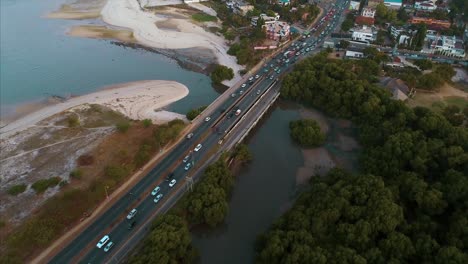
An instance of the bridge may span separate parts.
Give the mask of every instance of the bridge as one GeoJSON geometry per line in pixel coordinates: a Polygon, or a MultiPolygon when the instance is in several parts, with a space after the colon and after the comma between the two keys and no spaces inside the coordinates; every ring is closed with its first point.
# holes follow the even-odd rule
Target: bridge
{"type": "MultiPolygon", "coordinates": [[[[59,248],[50,248],[33,262],[42,263],[46,262],[59,264],[68,263],[117,263],[124,259],[127,253],[133,249],[149,230],[153,219],[158,215],[169,210],[192,185],[200,179],[204,169],[224,152],[231,149],[244,139],[279,96],[279,90],[282,74],[293,67],[293,63],[310,54],[318,51],[313,48],[319,47],[323,39],[315,39],[310,37],[300,42],[293,41],[282,49],[278,51],[253,70],[234,86],[230,88],[213,102],[200,116],[193,120],[188,133],[194,133],[190,139],[182,139],[152,168],[134,185],[127,188],[126,192],[103,212],[94,216],[81,233],[77,231],[73,239],[65,240],[59,248]],[[108,253],[96,247],[96,243],[106,234],[115,245],[108,253]],[[128,229],[129,223],[125,216],[135,207],[138,211],[135,217],[135,227],[128,229]],[[283,54],[287,48],[299,50],[301,54],[290,58],[289,64],[283,54]],[[154,196],[150,194],[156,186],[160,186],[160,192],[165,196],[157,203],[153,202],[154,196]],[[173,187],[168,186],[167,178],[171,175],[177,182],[173,187]],[[189,156],[189,161],[183,162],[185,156],[189,156]],[[201,149],[193,149],[201,143],[201,149]],[[187,163],[191,163],[191,167],[187,168],[187,163]],[[53,252],[59,252],[54,257],[53,252]]],[[[338,0],[335,9],[341,14],[349,0],[338,0]]],[[[331,30],[341,16],[335,16],[324,30],[331,30]]]]}

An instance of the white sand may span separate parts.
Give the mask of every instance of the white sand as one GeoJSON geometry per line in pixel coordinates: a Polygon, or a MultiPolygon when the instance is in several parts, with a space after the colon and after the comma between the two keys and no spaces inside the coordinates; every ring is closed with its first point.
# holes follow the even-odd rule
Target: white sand
{"type": "Polygon", "coordinates": [[[227,54],[228,47],[223,38],[206,31],[201,27],[190,22],[190,20],[182,19],[171,19],[177,22],[177,27],[180,31],[161,30],[156,26],[156,22],[166,21],[168,17],[160,16],[149,11],[143,11],[136,0],[108,0],[101,12],[102,19],[108,24],[130,29],[134,32],[135,39],[140,43],[147,46],[164,49],[180,49],[200,47],[208,48],[214,51],[218,60],[218,63],[234,69],[235,77],[230,81],[223,82],[226,86],[231,86],[241,79],[238,71],[243,68],[236,63],[236,58],[227,54]]]}
{"type": "MultiPolygon", "coordinates": [[[[41,109],[8,124],[0,129],[0,138],[2,139],[31,126],[44,119],[73,107],[84,104],[98,104],[106,106],[122,113],[131,119],[138,120],[149,118],[158,123],[158,115],[155,110],[159,109],[188,95],[189,91],[185,85],[173,81],[157,80],[148,80],[116,85],[100,91],[93,93],[73,98],[64,102],[49,106],[41,109]]],[[[169,120],[169,115],[159,115],[169,120]]]]}

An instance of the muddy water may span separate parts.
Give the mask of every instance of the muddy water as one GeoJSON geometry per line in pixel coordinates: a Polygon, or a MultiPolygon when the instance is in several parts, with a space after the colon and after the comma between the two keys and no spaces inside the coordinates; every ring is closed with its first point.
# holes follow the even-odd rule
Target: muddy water
{"type": "Polygon", "coordinates": [[[314,112],[315,117],[328,127],[328,138],[322,151],[318,151],[304,159],[303,151],[290,140],[288,125],[290,121],[299,119],[304,116],[303,111],[296,105],[280,103],[265,117],[248,139],[247,143],[254,156],[254,160],[238,174],[235,187],[229,205],[230,211],[224,225],[212,231],[200,230],[194,231],[193,240],[201,255],[200,262],[204,264],[226,264],[253,263],[254,257],[254,243],[257,236],[268,229],[275,219],[290,207],[301,188],[296,177],[297,170],[311,160],[322,160],[322,155],[329,155],[331,161],[352,168],[354,164],[355,150],[347,140],[344,145],[340,137],[351,134],[352,130],[345,122],[327,118],[318,112],[314,112]]]}

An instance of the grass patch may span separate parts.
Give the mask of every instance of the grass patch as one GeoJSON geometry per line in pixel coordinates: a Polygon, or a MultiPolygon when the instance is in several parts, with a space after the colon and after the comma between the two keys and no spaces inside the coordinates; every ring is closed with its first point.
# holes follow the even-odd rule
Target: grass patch
{"type": "Polygon", "coordinates": [[[98,127],[113,126],[114,124],[128,122],[128,120],[125,116],[118,112],[112,110],[106,107],[94,104],[93,103],[90,107],[80,112],[80,115],[83,116],[82,121],[82,126],[88,128],[94,128],[98,127]]]}
{"type": "Polygon", "coordinates": [[[453,105],[457,106],[462,109],[468,106],[468,100],[465,99],[465,98],[457,96],[448,96],[450,97],[445,97],[444,100],[445,101],[447,105],[453,105]]]}
{"type": "Polygon", "coordinates": [[[81,179],[83,175],[83,171],[81,169],[77,168],[75,169],[71,172],[70,173],[70,177],[74,179],[80,180],[81,179]]]}
{"type": "Polygon", "coordinates": [[[19,185],[15,185],[9,188],[7,192],[10,195],[15,196],[19,194],[24,192],[26,190],[27,186],[26,184],[17,184],[19,185]]]}
{"type": "Polygon", "coordinates": [[[32,184],[32,189],[34,189],[37,194],[39,194],[45,192],[48,188],[57,186],[61,181],[61,178],[59,177],[52,177],[48,179],[42,179],[37,181],[32,184]]]}
{"type": "Polygon", "coordinates": [[[192,19],[198,22],[215,22],[217,21],[217,17],[213,16],[203,13],[192,14],[192,19]]]}

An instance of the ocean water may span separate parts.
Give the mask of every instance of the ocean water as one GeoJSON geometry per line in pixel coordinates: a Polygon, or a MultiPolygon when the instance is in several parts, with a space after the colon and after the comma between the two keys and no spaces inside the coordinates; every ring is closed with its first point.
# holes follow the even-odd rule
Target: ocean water
{"type": "Polygon", "coordinates": [[[109,40],[86,39],[67,36],[66,32],[70,26],[77,24],[97,24],[102,22],[89,20],[81,21],[45,19],[46,14],[59,8],[66,0],[0,0],[0,108],[2,116],[10,114],[18,105],[40,100],[52,95],[64,96],[85,94],[106,86],[118,83],[141,80],[154,79],[174,80],[186,85],[190,91],[189,95],[169,108],[171,110],[184,113],[191,108],[210,103],[218,94],[211,86],[211,80],[205,75],[189,71],[180,67],[177,62],[162,55],[138,49],[133,49],[115,45],[109,40]]]}

